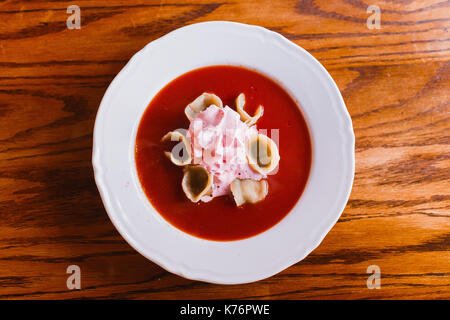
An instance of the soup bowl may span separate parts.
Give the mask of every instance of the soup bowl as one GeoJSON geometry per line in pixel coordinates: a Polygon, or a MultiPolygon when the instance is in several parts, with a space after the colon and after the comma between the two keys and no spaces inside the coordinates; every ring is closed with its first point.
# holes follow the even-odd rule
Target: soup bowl
{"type": "Polygon", "coordinates": [[[340,217],[350,194],[354,173],[354,135],[351,121],[338,87],[326,70],[312,55],[279,34],[261,27],[229,22],[218,21],[194,24],[176,30],[152,42],[135,54],[110,84],[102,100],[97,114],[94,131],[93,162],[96,183],[106,210],[113,224],[128,243],[144,256],[168,271],[189,279],[222,284],[237,284],[257,281],[271,276],[300,261],[316,248],[340,217]],[[181,231],[163,219],[147,198],[138,178],[135,160],[136,134],[143,114],[153,97],[166,85],[179,76],[197,68],[215,65],[228,65],[241,66],[258,71],[280,84],[297,103],[308,125],[312,149],[310,174],[303,193],[291,211],[278,223],[266,231],[247,239],[232,241],[216,241],[201,239],[181,231]]]}

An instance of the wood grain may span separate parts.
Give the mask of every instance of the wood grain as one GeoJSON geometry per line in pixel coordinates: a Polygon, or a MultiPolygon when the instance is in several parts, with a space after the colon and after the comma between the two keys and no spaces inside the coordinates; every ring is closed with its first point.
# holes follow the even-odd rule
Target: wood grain
{"type": "Polygon", "coordinates": [[[0,1],[0,299],[64,299],[91,298],[206,299],[210,298],[255,299],[450,299],[450,117],[450,0],[381,0],[374,3],[369,0],[302,0],[240,1],[236,0],[101,1],[0,1]],[[356,176],[350,200],[341,218],[319,247],[306,259],[270,279],[246,285],[220,286],[187,280],[166,272],[137,253],[122,239],[107,217],[94,183],[91,165],[92,133],[96,111],[107,86],[132,55],[150,41],[184,25],[207,20],[229,20],[260,25],[281,33],[313,54],[328,69],[341,90],[352,118],[356,137],[356,176]],[[66,287],[66,268],[72,264],[80,265],[82,273],[82,290],[69,291],[66,287]],[[71,4],[80,5],[82,18],[80,30],[68,30],[66,8],[71,4]],[[375,4],[381,8],[381,30],[366,28],[367,6],[375,4]],[[381,270],[381,290],[369,290],[366,286],[368,265],[378,265],[381,270]]]}

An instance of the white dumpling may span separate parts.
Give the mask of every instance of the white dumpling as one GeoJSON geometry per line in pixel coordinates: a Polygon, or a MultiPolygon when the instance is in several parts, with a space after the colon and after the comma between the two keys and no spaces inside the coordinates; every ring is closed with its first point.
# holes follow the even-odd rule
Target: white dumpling
{"type": "Polygon", "coordinates": [[[273,171],[277,166],[279,162],[280,158],[278,148],[276,144],[273,140],[266,136],[262,134],[258,134],[251,137],[248,142],[247,147],[247,159],[250,167],[255,171],[261,174],[266,175],[273,171]]]}
{"type": "Polygon", "coordinates": [[[236,179],[230,184],[230,188],[236,204],[237,206],[241,206],[245,203],[256,203],[264,199],[268,193],[268,182],[265,180],[259,180],[259,181],[248,179],[236,179]]]}
{"type": "Polygon", "coordinates": [[[222,108],[223,104],[220,98],[214,94],[210,93],[204,93],[198,97],[192,102],[186,106],[185,111],[185,113],[188,119],[191,120],[199,113],[207,108],[212,105],[216,105],[217,107],[222,108]]]}
{"type": "Polygon", "coordinates": [[[255,125],[259,118],[263,116],[264,110],[263,106],[259,105],[253,117],[248,114],[244,109],[245,103],[246,103],[245,96],[242,92],[236,99],[236,108],[238,113],[239,113],[241,120],[249,126],[255,125]]]}
{"type": "Polygon", "coordinates": [[[193,202],[198,202],[203,196],[210,195],[212,191],[212,178],[209,172],[204,168],[200,166],[186,166],[184,169],[184,175],[182,181],[182,188],[187,197],[193,202]]]}
{"type": "Polygon", "coordinates": [[[190,143],[185,135],[178,131],[171,131],[166,134],[160,141],[178,141],[181,143],[173,148],[171,153],[167,151],[163,153],[177,166],[182,166],[190,164],[192,160],[190,143]],[[182,148],[182,156],[179,155],[182,148]]]}

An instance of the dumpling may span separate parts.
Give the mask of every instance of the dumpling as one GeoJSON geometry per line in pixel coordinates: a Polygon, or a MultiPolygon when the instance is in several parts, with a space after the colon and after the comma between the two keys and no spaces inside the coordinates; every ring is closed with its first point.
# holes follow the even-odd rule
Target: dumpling
{"type": "Polygon", "coordinates": [[[263,106],[259,105],[256,111],[254,116],[252,117],[244,110],[245,102],[246,104],[245,96],[242,92],[236,99],[236,108],[241,118],[241,120],[249,126],[250,126],[254,125],[263,114],[264,110],[263,106]]]}
{"type": "Polygon", "coordinates": [[[203,94],[196,98],[194,101],[187,105],[185,109],[185,113],[188,119],[191,120],[199,113],[207,108],[212,105],[216,105],[217,107],[222,108],[223,104],[220,98],[214,94],[208,93],[203,93],[203,94]]]}
{"type": "Polygon", "coordinates": [[[268,182],[265,180],[259,180],[259,181],[248,179],[236,179],[230,184],[230,188],[236,204],[237,206],[241,206],[245,203],[255,203],[260,201],[264,199],[268,193],[268,182]]]}
{"type": "Polygon", "coordinates": [[[192,160],[190,143],[185,135],[178,131],[171,131],[166,134],[161,140],[162,142],[167,141],[178,141],[182,143],[177,145],[172,149],[171,153],[167,151],[163,153],[177,166],[182,166],[190,164],[192,160]],[[180,151],[182,151],[182,156],[180,156],[180,151]]]}
{"type": "Polygon", "coordinates": [[[186,166],[184,169],[184,175],[182,181],[182,188],[187,197],[193,202],[198,202],[203,196],[210,195],[212,191],[212,177],[206,169],[201,166],[186,166]]]}
{"type": "Polygon", "coordinates": [[[250,138],[247,145],[247,159],[250,167],[255,171],[261,174],[266,175],[268,174],[276,168],[279,162],[280,158],[278,148],[275,142],[264,134],[258,134],[251,137],[250,138]]]}

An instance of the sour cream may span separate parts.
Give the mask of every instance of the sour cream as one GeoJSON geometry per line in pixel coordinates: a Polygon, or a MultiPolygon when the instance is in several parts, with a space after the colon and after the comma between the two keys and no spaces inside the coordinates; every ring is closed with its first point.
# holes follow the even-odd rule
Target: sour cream
{"type": "Polygon", "coordinates": [[[207,169],[209,173],[213,175],[212,195],[201,197],[202,201],[207,202],[216,197],[228,194],[230,191],[230,183],[237,178],[245,179],[259,180],[267,176],[256,172],[250,168],[246,155],[246,144],[249,138],[257,134],[256,126],[250,127],[240,120],[240,116],[238,113],[227,106],[220,108],[214,105],[212,105],[198,114],[191,120],[187,135],[188,139],[190,140],[193,160],[194,164],[200,165],[207,169]]]}

